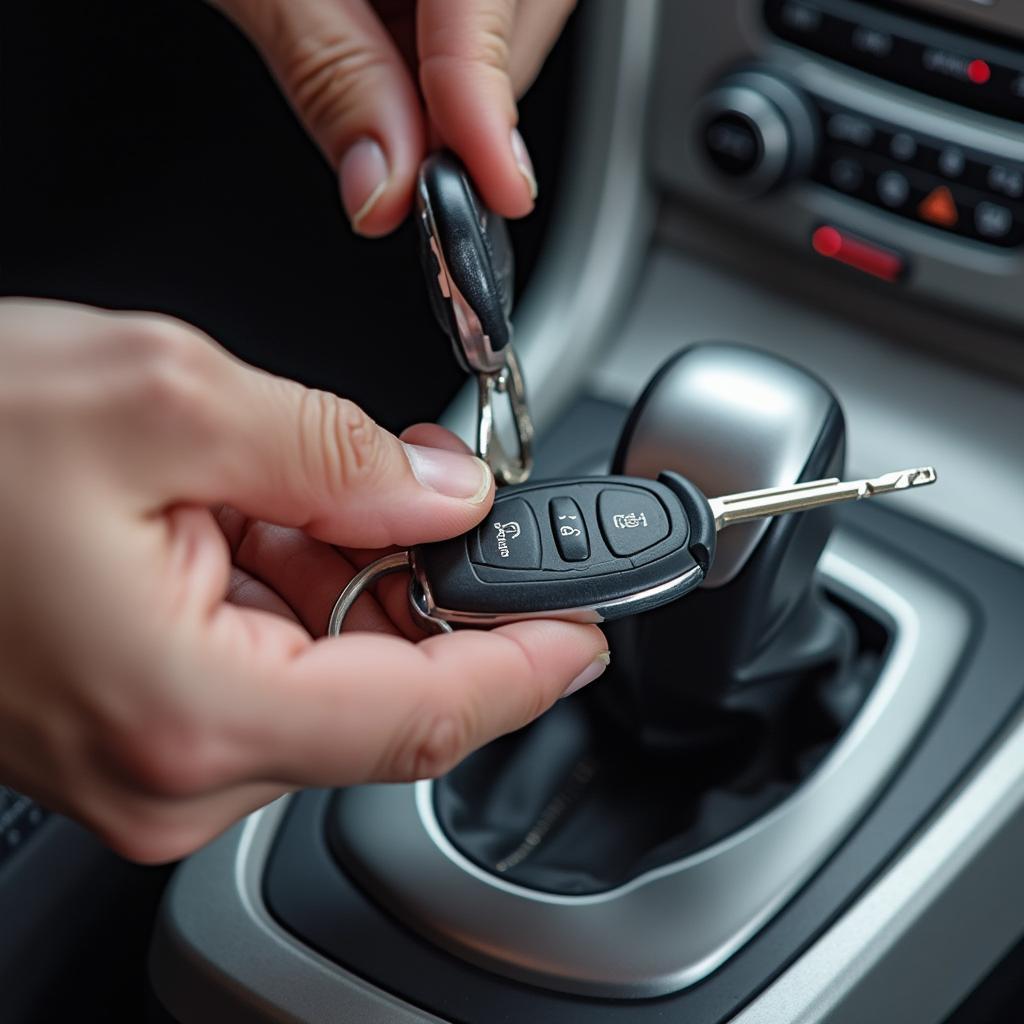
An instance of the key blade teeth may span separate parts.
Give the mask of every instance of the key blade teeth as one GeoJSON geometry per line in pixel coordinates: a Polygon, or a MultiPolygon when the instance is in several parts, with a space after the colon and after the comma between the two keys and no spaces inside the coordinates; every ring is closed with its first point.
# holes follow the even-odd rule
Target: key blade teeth
{"type": "Polygon", "coordinates": [[[928,485],[937,482],[937,473],[934,467],[928,466],[892,472],[865,482],[867,495],[928,485]]]}
{"type": "Polygon", "coordinates": [[[891,475],[896,478],[893,485],[893,489],[904,489],[932,484],[938,479],[934,467],[920,467],[899,472],[891,475]]]}
{"type": "Polygon", "coordinates": [[[928,485],[937,482],[937,472],[933,466],[926,466],[910,471],[911,477],[909,486],[914,487],[928,485]]]}

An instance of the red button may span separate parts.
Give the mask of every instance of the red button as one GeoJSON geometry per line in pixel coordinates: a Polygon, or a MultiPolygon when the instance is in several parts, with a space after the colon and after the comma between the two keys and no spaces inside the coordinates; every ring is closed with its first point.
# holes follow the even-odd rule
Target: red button
{"type": "Polygon", "coordinates": [[[952,192],[945,186],[938,186],[917,206],[918,213],[921,218],[940,227],[950,228],[955,226],[959,219],[959,212],[952,192]]]}
{"type": "Polygon", "coordinates": [[[896,282],[904,272],[906,262],[898,253],[870,242],[829,225],[821,225],[813,232],[811,240],[813,249],[821,256],[835,260],[888,282],[896,282]]]}
{"type": "Polygon", "coordinates": [[[969,79],[973,84],[980,85],[986,84],[991,78],[991,69],[989,65],[986,61],[979,59],[974,59],[969,62],[967,66],[967,75],[969,79]]]}

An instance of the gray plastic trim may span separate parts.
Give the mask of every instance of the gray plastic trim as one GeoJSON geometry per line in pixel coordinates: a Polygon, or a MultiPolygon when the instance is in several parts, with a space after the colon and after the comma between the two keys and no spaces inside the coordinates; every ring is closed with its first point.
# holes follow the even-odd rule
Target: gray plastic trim
{"type": "Polygon", "coordinates": [[[949,801],[921,837],[827,934],[735,1019],[735,1024],[859,1024],[869,1021],[898,1021],[902,1024],[934,1024],[945,1020],[982,977],[1019,942],[1024,914],[1024,888],[1020,884],[1021,853],[1024,840],[1024,715],[1008,728],[984,764],[949,801]]]}
{"type": "Polygon", "coordinates": [[[180,865],[166,894],[150,951],[149,974],[156,996],[172,1016],[183,1024],[269,1024],[273,1022],[316,1022],[322,1024],[443,1024],[442,1020],[389,995],[316,953],[280,926],[265,907],[261,888],[266,862],[289,798],[283,797],[249,817],[180,865]]]}
{"type": "Polygon", "coordinates": [[[615,890],[587,896],[565,896],[526,889],[483,871],[454,848],[435,821],[430,782],[406,786],[367,786],[347,791],[340,807],[350,867],[372,894],[412,927],[462,957],[497,973],[565,992],[614,998],[646,998],[675,991],[698,982],[730,957],[776,913],[839,844],[894,769],[940,697],[967,642],[970,616],[958,598],[920,571],[849,533],[835,536],[821,565],[829,587],[893,623],[895,639],[878,681],[861,712],[820,768],[786,801],[742,831],[687,858],[648,873],[615,890]]]}

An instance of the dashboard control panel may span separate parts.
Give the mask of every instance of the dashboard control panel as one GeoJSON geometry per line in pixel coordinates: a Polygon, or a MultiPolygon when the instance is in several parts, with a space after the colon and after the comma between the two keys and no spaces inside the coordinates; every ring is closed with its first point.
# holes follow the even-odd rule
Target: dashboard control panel
{"type": "Polygon", "coordinates": [[[765,16],[768,27],[780,38],[885,79],[994,115],[1024,121],[1024,51],[995,43],[976,31],[896,13],[893,5],[870,4],[848,0],[766,0],[765,16]]]}
{"type": "Polygon", "coordinates": [[[1024,304],[1018,300],[1024,273],[1024,28],[1013,15],[998,31],[1000,11],[993,6],[983,29],[974,20],[950,18],[947,5],[916,3],[873,3],[862,0],[729,0],[695,18],[688,4],[663,5],[664,28],[653,123],[652,160],[657,180],[704,215],[733,221],[778,244],[800,249],[811,259],[825,256],[913,294],[986,317],[1024,325],[1024,304]]]}

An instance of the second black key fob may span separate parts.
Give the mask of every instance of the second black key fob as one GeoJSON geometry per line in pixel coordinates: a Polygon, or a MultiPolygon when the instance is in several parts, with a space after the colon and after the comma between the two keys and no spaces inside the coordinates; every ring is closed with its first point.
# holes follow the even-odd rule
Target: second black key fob
{"type": "Polygon", "coordinates": [[[431,304],[439,323],[451,339],[456,358],[465,371],[486,374],[499,372],[505,366],[506,350],[512,339],[511,315],[515,264],[505,220],[487,209],[479,199],[461,162],[451,153],[442,151],[431,155],[421,164],[416,193],[416,216],[421,246],[421,257],[431,304]]]}

